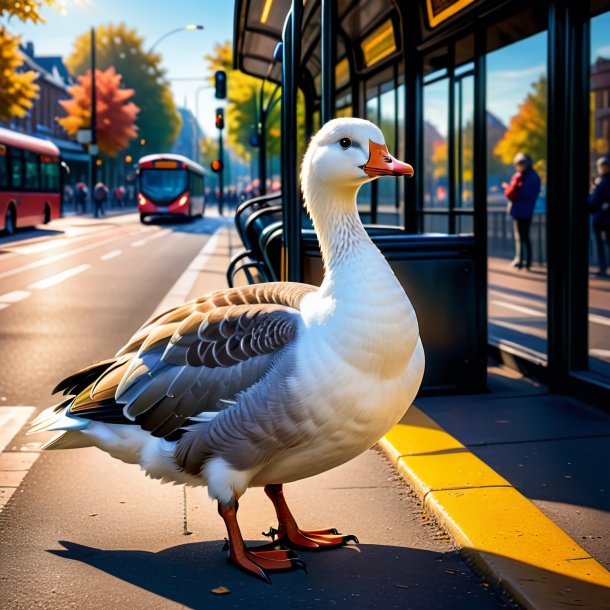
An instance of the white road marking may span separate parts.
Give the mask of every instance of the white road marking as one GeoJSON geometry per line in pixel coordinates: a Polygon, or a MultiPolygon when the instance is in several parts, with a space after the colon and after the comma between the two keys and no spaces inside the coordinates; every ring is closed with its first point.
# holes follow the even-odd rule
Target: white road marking
{"type": "Polygon", "coordinates": [[[32,294],[28,291],[22,290],[17,290],[5,294],[0,296],[0,303],[4,303],[8,304],[11,303],[15,303],[29,297],[32,294]]]}
{"type": "Polygon", "coordinates": [[[602,316],[595,314],[590,314],[589,317],[589,321],[595,324],[603,325],[606,326],[610,326],[610,318],[603,316],[602,316]]]}
{"type": "Polygon", "coordinates": [[[546,313],[526,307],[503,301],[492,299],[490,303],[507,309],[511,309],[520,313],[535,317],[546,317],[546,313]]]}
{"type": "Polygon", "coordinates": [[[21,266],[4,272],[0,273],[0,279],[15,275],[19,273],[57,262],[70,256],[100,247],[108,243],[121,239],[130,237],[139,231],[131,231],[123,235],[116,236],[85,246],[36,261],[21,266]]]}
{"type": "Polygon", "coordinates": [[[30,468],[38,458],[41,453],[34,451],[23,452],[21,447],[14,451],[4,451],[26,422],[35,411],[35,407],[25,406],[13,406],[9,407],[0,407],[0,510],[1,512],[8,501],[17,490],[30,468]]]}
{"type": "Polygon", "coordinates": [[[217,246],[222,230],[226,230],[225,226],[220,226],[212,235],[192,261],[187,268],[170,289],[151,316],[153,318],[170,309],[183,304],[190,293],[200,273],[204,268],[217,246]]]}
{"type": "Polygon", "coordinates": [[[121,255],[122,254],[122,250],[118,249],[117,250],[113,250],[105,254],[100,257],[100,260],[104,261],[112,259],[121,255]]]}
{"type": "Polygon", "coordinates": [[[10,407],[0,407],[0,452],[2,452],[28,419],[35,412],[35,407],[29,406],[14,406],[10,407]]]}
{"type": "Polygon", "coordinates": [[[134,242],[130,245],[133,247],[140,247],[155,239],[162,237],[172,232],[171,229],[164,229],[153,234],[153,235],[134,242]]]}
{"type": "Polygon", "coordinates": [[[30,289],[44,289],[55,285],[59,283],[91,268],[91,265],[87,264],[83,264],[54,275],[34,283],[29,286],[30,289]]]}

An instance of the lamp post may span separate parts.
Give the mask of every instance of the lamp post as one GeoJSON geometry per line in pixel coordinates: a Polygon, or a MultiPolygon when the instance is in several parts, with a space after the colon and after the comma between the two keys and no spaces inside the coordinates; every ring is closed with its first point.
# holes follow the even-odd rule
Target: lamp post
{"type": "Polygon", "coordinates": [[[149,53],[152,53],[156,46],[165,39],[170,36],[176,33],[183,31],[190,31],[203,30],[205,26],[201,25],[189,24],[178,28],[171,30],[163,35],[158,39],[155,42],[149,49],[149,53]]]}

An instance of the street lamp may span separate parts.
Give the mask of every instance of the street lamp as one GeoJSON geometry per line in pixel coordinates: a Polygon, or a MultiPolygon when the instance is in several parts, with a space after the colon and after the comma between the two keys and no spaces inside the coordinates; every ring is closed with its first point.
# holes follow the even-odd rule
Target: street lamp
{"type": "Polygon", "coordinates": [[[152,53],[155,47],[162,41],[166,38],[173,34],[183,31],[203,30],[205,26],[201,25],[189,24],[178,28],[174,29],[166,33],[159,38],[150,48],[149,53],[152,53]]]}

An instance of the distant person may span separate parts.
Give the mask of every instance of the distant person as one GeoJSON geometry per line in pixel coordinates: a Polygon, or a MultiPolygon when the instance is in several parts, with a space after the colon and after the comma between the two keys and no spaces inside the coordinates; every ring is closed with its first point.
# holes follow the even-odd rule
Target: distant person
{"type": "Polygon", "coordinates": [[[120,185],[114,189],[113,194],[114,200],[116,207],[123,208],[125,203],[126,190],[124,186],[120,185]]]}
{"type": "Polygon", "coordinates": [[[608,258],[606,254],[606,249],[610,247],[610,157],[606,156],[598,159],[596,165],[598,173],[598,177],[594,180],[592,191],[588,199],[589,209],[593,216],[593,227],[596,243],[598,257],[599,269],[597,275],[600,277],[607,277],[608,258]]]}
{"type": "Polygon", "coordinates": [[[513,160],[513,164],[516,170],[509,183],[503,182],[504,194],[509,200],[508,211],[513,218],[515,246],[515,257],[511,263],[513,267],[520,269],[524,267],[530,271],[532,259],[532,248],[530,236],[530,230],[536,202],[541,191],[541,179],[532,166],[532,159],[527,155],[521,152],[516,154],[513,160]]]}
{"type": "Polygon", "coordinates": [[[76,213],[83,213],[85,212],[88,195],[88,189],[85,183],[81,181],[75,185],[74,195],[74,199],[76,207],[76,213]]]}
{"type": "Polygon", "coordinates": [[[95,185],[94,189],[93,198],[95,207],[94,212],[94,216],[97,218],[105,215],[104,205],[108,199],[109,190],[104,183],[100,181],[95,185]]]}
{"type": "Polygon", "coordinates": [[[65,184],[63,190],[63,203],[67,205],[72,205],[74,202],[74,191],[73,187],[69,184],[65,184]]]}

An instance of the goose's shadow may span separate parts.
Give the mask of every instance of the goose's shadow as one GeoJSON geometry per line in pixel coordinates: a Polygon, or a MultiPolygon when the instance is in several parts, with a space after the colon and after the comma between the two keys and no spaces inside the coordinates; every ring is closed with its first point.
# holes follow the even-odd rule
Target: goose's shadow
{"type": "Polygon", "coordinates": [[[294,607],[395,607],[419,609],[442,608],[463,608],[464,597],[455,595],[455,587],[468,592],[469,602],[481,598],[482,607],[495,607],[493,595],[469,569],[456,553],[442,554],[418,549],[376,545],[350,546],[323,552],[299,552],[299,556],[307,563],[308,575],[301,571],[271,574],[273,585],[268,585],[240,571],[228,562],[220,541],[188,543],[153,552],[138,550],[105,550],[61,540],[65,550],[47,551],[57,556],[86,564],[149,592],[190,608],[207,608],[212,603],[241,608],[285,608],[287,603],[294,607]],[[219,597],[210,591],[221,585],[231,590],[229,595],[219,597]]]}

